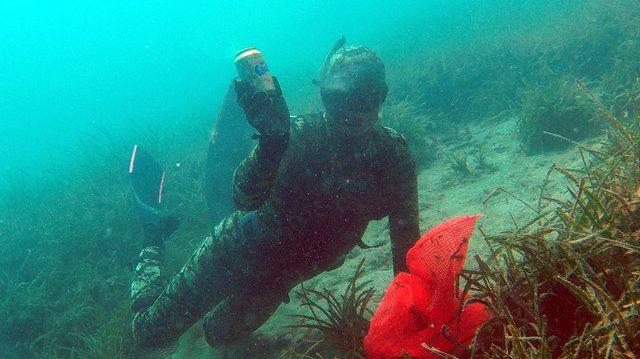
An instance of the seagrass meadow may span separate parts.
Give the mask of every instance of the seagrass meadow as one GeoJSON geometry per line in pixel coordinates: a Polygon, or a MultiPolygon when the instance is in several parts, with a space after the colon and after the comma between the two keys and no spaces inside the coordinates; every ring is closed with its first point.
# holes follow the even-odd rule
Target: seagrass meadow
{"type": "MultiPolygon", "coordinates": [[[[320,5],[274,5],[259,24],[245,17],[257,10],[224,3],[214,12],[210,4],[186,5],[134,5],[120,12],[110,8],[65,18],[69,3],[57,8],[7,10],[7,41],[1,44],[0,85],[0,260],[0,357],[5,358],[213,358],[365,358],[363,343],[372,314],[393,277],[387,220],[370,223],[363,241],[378,248],[352,250],[341,267],[297,285],[266,325],[241,342],[218,348],[208,347],[198,323],[178,341],[160,350],[137,347],[130,333],[129,287],[143,232],[136,214],[126,169],[132,145],[137,142],[159,158],[167,171],[165,204],[181,217],[180,227],[167,243],[165,276],[176,273],[211,229],[203,188],[207,147],[217,108],[234,70],[231,56],[216,55],[255,42],[265,51],[293,114],[323,109],[317,89],[311,84],[331,43],[344,31],[348,42],[371,46],[385,61],[390,92],[380,114],[380,122],[404,134],[418,169],[421,232],[455,215],[482,213],[457,285],[470,303],[484,303],[494,317],[479,328],[471,344],[459,343],[461,358],[635,358],[640,352],[640,3],[630,0],[589,0],[585,1],[479,2],[425,2],[415,6],[388,2],[320,5]],[[224,19],[208,28],[221,11],[234,16],[246,32],[224,19]],[[293,22],[291,32],[282,34],[285,18],[293,22]],[[78,19],[95,14],[95,26],[78,19]],[[315,19],[330,16],[312,32],[315,19]],[[370,15],[384,31],[373,31],[370,15]],[[38,26],[23,29],[21,22],[38,26]]],[[[453,357],[425,345],[425,356],[453,357]]]]}
{"type": "Polygon", "coordinates": [[[609,121],[608,133],[610,141],[597,150],[576,144],[582,163],[580,168],[565,168],[553,165],[549,170],[549,176],[557,173],[569,180],[567,199],[545,193],[544,181],[538,202],[529,205],[536,217],[511,231],[484,237],[492,249],[489,258],[476,257],[477,269],[467,271],[462,275],[466,292],[474,293],[470,300],[486,303],[495,315],[478,333],[470,352],[471,357],[521,357],[525,358],[578,357],[634,357],[640,352],[638,292],[640,217],[640,153],[638,149],[640,138],[640,119],[636,116],[626,125],[607,111],[600,109],[601,115],[609,121]]]}

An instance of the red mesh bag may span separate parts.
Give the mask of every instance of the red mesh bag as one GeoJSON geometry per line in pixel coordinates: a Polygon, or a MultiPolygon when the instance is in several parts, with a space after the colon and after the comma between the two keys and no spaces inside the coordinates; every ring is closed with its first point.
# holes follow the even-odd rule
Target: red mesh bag
{"type": "Polygon", "coordinates": [[[399,273],[389,286],[371,321],[370,327],[364,343],[367,357],[371,359],[403,358],[403,353],[407,353],[413,358],[438,358],[422,347],[422,343],[451,354],[456,354],[457,343],[469,344],[478,327],[492,316],[482,304],[466,305],[458,316],[460,302],[455,293],[455,283],[456,277],[463,267],[470,238],[478,215],[454,218],[440,224],[432,229],[420,238],[407,254],[407,266],[410,273],[399,273]]]}

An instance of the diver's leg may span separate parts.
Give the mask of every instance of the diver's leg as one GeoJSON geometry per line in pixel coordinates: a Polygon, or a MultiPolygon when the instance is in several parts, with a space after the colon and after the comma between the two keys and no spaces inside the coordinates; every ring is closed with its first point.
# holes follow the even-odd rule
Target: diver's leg
{"type": "MultiPolygon", "coordinates": [[[[227,229],[214,231],[214,235],[206,238],[180,271],[153,302],[151,306],[138,312],[133,319],[133,334],[135,339],[139,344],[146,345],[160,344],[177,338],[205,313],[212,306],[227,296],[233,285],[232,279],[238,278],[242,274],[230,266],[229,260],[232,256],[227,245],[231,239],[230,235],[235,227],[240,213],[235,213],[221,222],[216,228],[227,229]]],[[[140,280],[148,273],[149,283],[154,282],[156,276],[153,267],[157,262],[148,261],[149,271],[141,271],[140,280]]]]}
{"type": "Polygon", "coordinates": [[[142,249],[139,257],[131,287],[131,308],[134,313],[150,307],[158,297],[164,288],[164,283],[162,282],[160,270],[162,251],[159,246],[147,246],[142,249]]]}
{"type": "MultiPolygon", "coordinates": [[[[251,322],[261,324],[267,319],[286,295],[287,291],[279,283],[293,283],[283,277],[290,275],[279,262],[275,249],[280,246],[277,236],[260,226],[256,220],[255,212],[236,212],[217,225],[212,236],[208,237],[150,307],[136,314],[133,321],[133,331],[135,340],[141,344],[158,344],[177,338],[206,312],[232,293],[278,293],[277,301],[269,299],[262,303],[259,316],[265,316],[251,322]]],[[[241,312],[237,306],[245,305],[236,301],[226,313],[233,315],[236,309],[241,312]]],[[[255,330],[259,325],[252,324],[248,326],[255,330]]],[[[244,309],[248,314],[251,310],[244,309]]]]}
{"type": "Polygon", "coordinates": [[[161,266],[164,249],[164,243],[169,234],[164,231],[164,227],[149,223],[144,223],[143,226],[144,235],[143,240],[143,248],[139,255],[137,264],[135,268],[135,272],[131,287],[131,308],[134,313],[150,307],[164,289],[165,285],[161,277],[161,266]]]}
{"type": "Polygon", "coordinates": [[[255,212],[249,212],[239,220],[234,228],[233,241],[229,242],[228,250],[234,253],[233,264],[237,267],[236,272],[241,274],[236,277],[236,285],[234,292],[212,308],[206,315],[203,322],[206,341],[211,345],[226,344],[247,336],[264,324],[283,301],[288,302],[288,292],[300,279],[299,274],[288,265],[280,250],[282,246],[279,236],[275,234],[278,230],[269,230],[261,225],[255,212]]]}
{"type": "MultiPolygon", "coordinates": [[[[282,302],[289,302],[288,292],[297,284],[304,279],[308,279],[315,276],[318,272],[308,273],[304,278],[304,273],[290,270],[286,268],[273,267],[258,277],[267,278],[271,280],[257,280],[245,284],[244,289],[229,295],[215,306],[204,316],[203,327],[207,343],[212,346],[232,343],[247,336],[266,323],[282,302]]],[[[333,270],[344,263],[344,256],[339,258],[324,270],[333,270]]]]}
{"type": "Polygon", "coordinates": [[[204,316],[203,327],[207,343],[211,346],[216,346],[222,344],[228,344],[247,336],[256,330],[266,322],[286,298],[287,293],[266,291],[265,293],[255,294],[249,293],[233,294],[228,296],[204,316]]]}

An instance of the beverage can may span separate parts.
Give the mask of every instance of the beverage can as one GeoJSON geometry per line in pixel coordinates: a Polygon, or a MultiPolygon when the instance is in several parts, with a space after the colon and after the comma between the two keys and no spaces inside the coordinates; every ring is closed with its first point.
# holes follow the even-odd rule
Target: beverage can
{"type": "Polygon", "coordinates": [[[261,52],[255,48],[248,48],[239,52],[235,57],[235,62],[239,76],[242,81],[251,82],[256,92],[264,92],[275,91],[275,86],[273,78],[264,60],[264,58],[261,52]]]}

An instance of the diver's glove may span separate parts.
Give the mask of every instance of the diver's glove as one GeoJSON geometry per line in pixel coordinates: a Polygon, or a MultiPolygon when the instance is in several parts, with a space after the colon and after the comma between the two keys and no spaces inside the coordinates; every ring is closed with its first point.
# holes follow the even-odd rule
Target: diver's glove
{"type": "Polygon", "coordinates": [[[288,145],[290,124],[289,119],[289,111],[281,90],[278,80],[274,76],[275,91],[268,92],[256,92],[251,83],[236,79],[234,83],[238,103],[242,108],[251,126],[258,130],[260,143],[275,154],[282,154],[288,145]]]}

